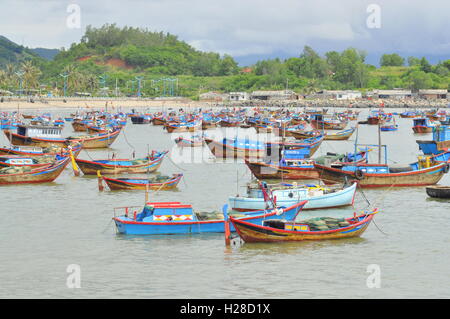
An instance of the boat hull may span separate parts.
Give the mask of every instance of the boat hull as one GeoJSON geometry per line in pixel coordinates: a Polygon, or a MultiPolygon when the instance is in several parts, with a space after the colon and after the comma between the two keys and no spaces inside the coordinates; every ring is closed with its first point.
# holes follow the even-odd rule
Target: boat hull
{"type": "Polygon", "coordinates": [[[445,173],[445,168],[448,163],[441,163],[432,167],[418,170],[399,173],[382,173],[376,174],[366,173],[358,179],[354,172],[346,171],[340,169],[314,164],[320,176],[320,179],[329,184],[330,183],[345,182],[346,180],[353,181],[357,181],[361,187],[365,188],[372,187],[396,187],[419,186],[433,185],[439,182],[445,173]]]}
{"type": "MultiPolygon", "coordinates": [[[[103,177],[103,179],[111,190],[147,190],[145,189],[154,190],[167,190],[176,188],[183,175],[182,174],[178,174],[171,179],[165,182],[161,183],[137,183],[130,179],[114,179],[106,177],[103,177]]],[[[145,179],[147,181],[149,179],[145,179]]]]}
{"type": "MultiPolygon", "coordinates": [[[[123,234],[146,235],[158,235],[181,234],[210,233],[225,233],[225,225],[224,220],[191,220],[177,221],[173,220],[169,221],[141,222],[135,221],[129,218],[119,217],[112,218],[115,222],[118,232],[123,234]]],[[[293,219],[301,209],[305,202],[302,202],[283,210],[282,214],[278,215],[273,210],[263,213],[261,211],[250,213],[245,217],[239,218],[250,223],[261,224],[265,220],[279,218],[283,218],[287,220],[293,219]]],[[[235,231],[235,229],[230,222],[230,231],[235,231]]]]}
{"type": "Polygon", "coordinates": [[[432,186],[426,187],[426,192],[428,196],[435,198],[450,199],[450,186],[444,186],[434,185],[436,186],[432,186]]]}
{"type": "Polygon", "coordinates": [[[62,172],[69,162],[69,156],[67,158],[58,162],[48,167],[43,168],[35,169],[29,172],[20,173],[16,174],[4,174],[0,175],[0,185],[28,184],[45,183],[54,181],[62,172]]]}
{"type": "MultiPolygon", "coordinates": [[[[303,208],[303,210],[319,209],[328,208],[348,206],[353,204],[357,184],[355,182],[353,185],[337,192],[316,196],[297,198],[287,198],[281,198],[277,197],[276,203],[277,207],[289,207],[300,201],[304,200],[308,201],[303,208]]],[[[230,208],[237,211],[246,211],[261,210],[265,208],[266,204],[263,198],[230,197],[229,200],[230,208]]]]}
{"type": "Polygon", "coordinates": [[[254,175],[259,179],[277,179],[300,180],[319,179],[319,174],[315,167],[308,168],[306,167],[293,167],[281,166],[272,164],[268,164],[260,162],[244,161],[254,175]]]}
{"type": "Polygon", "coordinates": [[[270,227],[255,225],[237,219],[231,218],[231,221],[241,238],[246,242],[285,242],[294,241],[317,240],[325,240],[340,239],[358,237],[366,230],[373,218],[373,215],[371,215],[359,222],[344,228],[340,228],[335,230],[321,231],[294,231],[286,230],[270,227]]]}

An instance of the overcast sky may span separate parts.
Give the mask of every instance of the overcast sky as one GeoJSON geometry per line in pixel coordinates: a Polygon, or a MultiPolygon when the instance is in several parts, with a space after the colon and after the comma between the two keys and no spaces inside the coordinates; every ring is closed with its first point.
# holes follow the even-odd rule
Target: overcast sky
{"type": "Polygon", "coordinates": [[[117,23],[120,27],[125,25],[147,28],[151,30],[170,32],[198,49],[230,54],[239,61],[250,62],[257,58],[298,56],[304,45],[309,45],[321,53],[332,50],[340,51],[350,46],[367,51],[372,59],[383,53],[397,52],[403,55],[427,56],[432,60],[450,58],[450,1],[444,0],[312,0],[126,0],[0,0],[0,33],[15,42],[30,47],[62,48],[79,41],[87,25],[100,26],[105,23],[117,23]],[[69,28],[66,23],[69,16],[67,9],[69,4],[78,4],[81,10],[81,28],[69,28]],[[366,10],[371,3],[380,7],[381,28],[370,28],[366,25],[370,14],[366,10]]]}

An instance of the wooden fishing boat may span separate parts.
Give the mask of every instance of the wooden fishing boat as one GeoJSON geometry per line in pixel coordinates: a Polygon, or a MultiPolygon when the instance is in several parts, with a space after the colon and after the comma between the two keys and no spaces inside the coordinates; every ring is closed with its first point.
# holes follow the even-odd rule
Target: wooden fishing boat
{"type": "Polygon", "coordinates": [[[199,147],[203,146],[204,141],[203,137],[198,136],[194,136],[190,139],[187,139],[180,136],[174,140],[178,147],[199,147]]]}
{"type": "Polygon", "coordinates": [[[103,179],[111,190],[147,190],[145,189],[154,190],[167,190],[176,188],[182,178],[183,174],[173,174],[173,177],[165,176],[158,176],[151,178],[113,178],[102,176],[103,179]]]}
{"type": "Polygon", "coordinates": [[[151,116],[145,115],[134,115],[130,117],[131,122],[134,124],[148,124],[152,122],[152,120],[151,116]]]}
{"type": "MultiPolygon", "coordinates": [[[[227,216],[228,205],[224,205],[222,214],[206,214],[195,212],[191,205],[186,205],[179,202],[150,202],[138,213],[136,207],[121,207],[115,209],[115,216],[117,210],[124,211],[124,215],[112,218],[115,222],[118,232],[124,234],[146,235],[208,233],[224,233],[225,229],[224,216],[227,216]]],[[[240,220],[244,220],[250,223],[261,224],[263,220],[278,218],[292,219],[304,205],[307,201],[302,201],[290,207],[284,208],[252,212],[238,214],[240,220]]],[[[230,231],[236,231],[231,224],[230,231]]]]}
{"type": "Polygon", "coordinates": [[[420,150],[425,154],[438,154],[443,152],[450,148],[450,126],[440,125],[442,126],[437,126],[433,128],[433,139],[428,141],[416,140],[416,142],[419,146],[420,150]]]}
{"type": "Polygon", "coordinates": [[[354,126],[353,128],[342,131],[335,133],[325,133],[324,136],[324,140],[348,140],[354,132],[356,129],[354,126]]]}
{"type": "Polygon", "coordinates": [[[244,140],[234,139],[228,139],[224,138],[221,142],[217,141],[207,137],[204,140],[214,156],[220,158],[260,158],[264,157],[266,153],[266,149],[264,143],[257,141],[244,140]]]}
{"type": "Polygon", "coordinates": [[[263,158],[267,156],[280,156],[281,152],[286,150],[303,149],[307,150],[307,156],[312,156],[317,151],[323,140],[323,136],[319,136],[313,138],[304,140],[301,142],[262,142],[257,140],[239,139],[229,139],[225,138],[221,141],[216,141],[210,138],[205,138],[206,143],[214,155],[219,158],[250,158],[254,159],[263,158]]]}
{"type": "Polygon", "coordinates": [[[245,119],[221,119],[221,120],[218,124],[222,127],[238,127],[243,124],[245,123],[245,119]]]}
{"type": "Polygon", "coordinates": [[[166,124],[167,120],[165,118],[161,117],[154,117],[152,120],[153,125],[160,126],[164,126],[166,124]]]}
{"type": "Polygon", "coordinates": [[[418,134],[431,133],[432,133],[433,129],[433,128],[435,125],[426,118],[417,118],[413,120],[413,125],[412,130],[413,128],[414,133],[418,134]]]}
{"type": "Polygon", "coordinates": [[[319,178],[326,183],[332,183],[348,181],[357,181],[361,187],[392,187],[421,186],[432,185],[437,183],[449,169],[449,164],[442,162],[430,163],[428,167],[419,161],[415,163],[407,165],[368,164],[346,165],[340,168],[334,167],[329,167],[315,163],[314,165],[319,174],[319,178]]]}
{"type": "Polygon", "coordinates": [[[290,136],[294,137],[296,139],[305,139],[322,135],[323,134],[319,131],[315,130],[309,131],[298,130],[296,131],[292,131],[290,132],[290,136]]]}
{"type": "Polygon", "coordinates": [[[319,130],[325,129],[330,130],[344,130],[347,125],[347,121],[345,120],[329,118],[326,118],[321,115],[315,115],[311,120],[310,124],[314,129],[319,130]]]}
{"type": "Polygon", "coordinates": [[[379,125],[377,124],[383,125],[385,123],[384,119],[377,115],[378,116],[369,116],[367,119],[367,124],[372,125],[379,125]]]}
{"type": "MultiPolygon", "coordinates": [[[[63,159],[55,162],[49,166],[33,169],[28,170],[24,166],[23,171],[19,172],[10,171],[10,173],[6,173],[6,171],[0,172],[0,185],[22,184],[27,183],[42,183],[51,182],[55,180],[62,172],[69,162],[71,158],[67,157],[63,159]]],[[[8,168],[5,170],[15,170],[12,168],[8,168]]]]}
{"type": "Polygon", "coordinates": [[[88,121],[84,121],[76,119],[71,123],[74,131],[77,132],[86,132],[87,130],[88,121]]]}
{"type": "MultiPolygon", "coordinates": [[[[0,155],[10,155],[33,156],[50,156],[48,155],[54,156],[58,155],[67,156],[69,155],[69,148],[62,148],[57,146],[49,147],[41,148],[43,147],[23,146],[13,145],[9,148],[0,148],[0,155]]],[[[72,152],[76,158],[80,152],[82,148],[81,144],[76,144],[71,146],[72,152]]]]}
{"type": "Polygon", "coordinates": [[[398,125],[394,124],[395,125],[386,125],[380,126],[380,130],[383,131],[397,131],[398,129],[398,125]]]}
{"type": "Polygon", "coordinates": [[[22,114],[22,117],[25,119],[32,119],[36,116],[32,115],[26,114],[22,114]]]}
{"type": "Polygon", "coordinates": [[[132,160],[128,159],[111,159],[95,160],[91,161],[77,158],[75,159],[76,163],[82,172],[86,175],[97,175],[98,170],[102,174],[136,174],[156,171],[160,166],[165,156],[167,155],[168,151],[162,152],[155,152],[145,158],[132,160]]]}
{"type": "MultiPolygon", "coordinates": [[[[307,200],[307,202],[303,208],[304,210],[311,209],[321,209],[347,206],[353,204],[356,191],[357,183],[348,186],[324,187],[320,185],[297,185],[282,183],[268,186],[273,197],[276,198],[275,203],[276,207],[288,207],[300,201],[307,200]]],[[[233,196],[229,197],[230,208],[235,211],[247,211],[262,210],[267,206],[273,209],[273,203],[267,203],[264,197],[264,190],[254,185],[247,185],[247,194],[244,196],[233,196]]]]}
{"type": "Polygon", "coordinates": [[[32,169],[35,168],[40,168],[49,166],[56,161],[65,158],[59,155],[53,156],[39,156],[27,157],[19,155],[5,155],[0,157],[0,168],[9,167],[22,167],[26,166],[32,169]]]}
{"type": "Polygon", "coordinates": [[[428,195],[429,196],[435,198],[450,199],[450,186],[436,185],[432,186],[427,186],[426,188],[426,192],[428,195]]]}
{"type": "Polygon", "coordinates": [[[281,161],[277,162],[267,161],[269,162],[262,162],[245,160],[245,163],[256,178],[261,179],[276,179],[299,180],[316,180],[320,177],[319,173],[315,167],[315,163],[322,163],[323,165],[339,167],[354,162],[361,163],[366,161],[366,152],[358,152],[356,157],[352,154],[338,154],[330,153],[315,160],[311,159],[293,156],[289,154],[283,157],[281,161]]]}
{"type": "Polygon", "coordinates": [[[176,123],[178,124],[172,123],[165,123],[164,126],[168,133],[179,132],[194,132],[200,130],[201,130],[201,123],[196,123],[190,122],[192,123],[176,123]]]}
{"type": "Polygon", "coordinates": [[[212,121],[202,120],[202,130],[205,130],[215,128],[217,127],[217,122],[212,121]]]}
{"type": "Polygon", "coordinates": [[[420,115],[416,112],[408,111],[401,113],[398,115],[402,118],[415,118],[419,116],[420,115]]]}
{"type": "Polygon", "coordinates": [[[8,131],[4,131],[6,136],[12,144],[17,145],[26,145],[35,146],[46,147],[54,145],[64,147],[73,143],[81,143],[83,148],[87,149],[100,148],[107,148],[113,143],[120,133],[121,129],[117,129],[111,132],[102,133],[94,135],[82,136],[71,137],[67,138],[45,138],[33,137],[22,135],[8,131]]]}
{"type": "Polygon", "coordinates": [[[302,221],[297,222],[294,220],[290,221],[276,220],[271,220],[265,221],[260,225],[247,222],[247,221],[230,217],[231,222],[235,228],[239,236],[246,242],[281,242],[294,241],[317,240],[326,240],[359,237],[367,228],[373,219],[378,210],[374,209],[361,215],[347,218],[342,221],[330,218],[319,219],[324,222],[328,219],[336,222],[337,227],[333,227],[327,230],[311,230],[313,224],[302,221]]]}
{"type": "Polygon", "coordinates": [[[109,129],[105,126],[100,126],[86,125],[86,127],[88,134],[95,134],[104,133],[108,131],[109,129]]]}

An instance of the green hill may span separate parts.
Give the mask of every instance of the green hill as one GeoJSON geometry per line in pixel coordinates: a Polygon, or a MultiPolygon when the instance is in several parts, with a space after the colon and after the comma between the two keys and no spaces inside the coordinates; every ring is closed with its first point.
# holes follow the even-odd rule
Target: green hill
{"type": "Polygon", "coordinates": [[[14,64],[19,63],[23,61],[31,59],[38,58],[37,54],[31,50],[15,43],[3,36],[0,36],[0,67],[4,66],[9,63],[14,64]]]}
{"type": "Polygon", "coordinates": [[[37,48],[30,49],[32,52],[47,60],[53,60],[53,59],[59,52],[59,50],[57,49],[38,48],[37,48]]]}

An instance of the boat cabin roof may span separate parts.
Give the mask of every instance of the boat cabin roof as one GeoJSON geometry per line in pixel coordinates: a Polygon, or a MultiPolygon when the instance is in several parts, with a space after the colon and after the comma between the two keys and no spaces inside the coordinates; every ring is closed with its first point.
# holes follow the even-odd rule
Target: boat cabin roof
{"type": "Polygon", "coordinates": [[[63,128],[62,127],[54,126],[43,126],[23,125],[18,125],[17,128],[17,134],[24,136],[35,137],[54,137],[61,136],[61,133],[63,128]]]}

